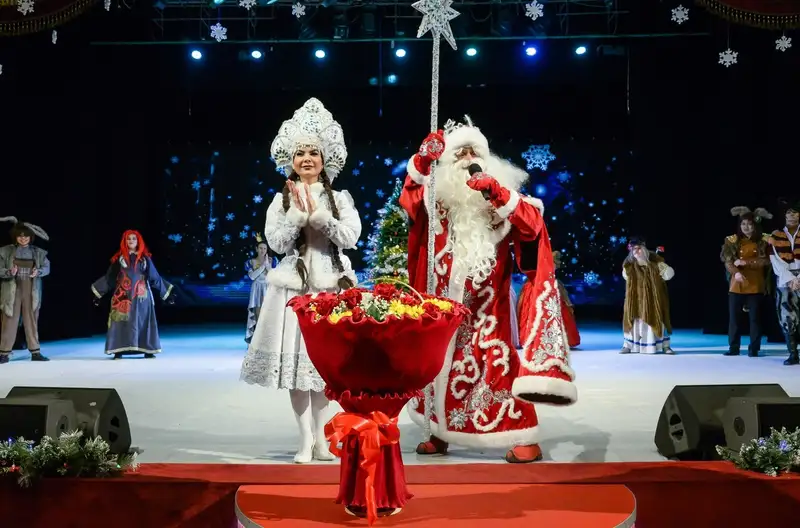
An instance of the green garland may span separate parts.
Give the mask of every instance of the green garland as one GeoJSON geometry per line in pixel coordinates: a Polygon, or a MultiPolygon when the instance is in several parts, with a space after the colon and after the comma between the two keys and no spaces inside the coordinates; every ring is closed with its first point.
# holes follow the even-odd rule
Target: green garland
{"type": "Polygon", "coordinates": [[[20,438],[0,442],[0,475],[16,476],[21,486],[28,487],[36,480],[42,477],[73,477],[96,478],[115,476],[137,468],[136,453],[121,455],[110,454],[110,445],[101,438],[84,439],[82,431],[75,431],[68,433],[62,433],[57,440],[44,436],[39,444],[20,438]]]}
{"type": "Polygon", "coordinates": [[[776,476],[794,470],[800,469],[800,427],[789,433],[786,428],[782,428],[780,431],[773,429],[768,437],[756,439],[747,444],[743,444],[738,451],[722,446],[716,446],[717,453],[725,460],[733,462],[737,468],[763,473],[770,476],[776,476]]]}

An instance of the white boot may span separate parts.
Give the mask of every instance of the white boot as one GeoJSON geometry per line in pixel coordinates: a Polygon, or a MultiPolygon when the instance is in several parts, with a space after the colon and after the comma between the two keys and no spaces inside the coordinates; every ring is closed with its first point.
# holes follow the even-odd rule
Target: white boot
{"type": "Polygon", "coordinates": [[[298,426],[300,435],[299,449],[294,457],[294,463],[304,464],[312,462],[312,453],[314,445],[312,411],[309,391],[294,390],[290,390],[290,397],[292,406],[298,426]]]}
{"type": "Polygon", "coordinates": [[[329,402],[324,393],[312,391],[310,395],[312,414],[314,425],[314,435],[315,439],[313,451],[313,458],[319,461],[334,461],[336,457],[329,451],[328,444],[325,433],[325,426],[328,420],[326,411],[328,407],[329,402]]]}

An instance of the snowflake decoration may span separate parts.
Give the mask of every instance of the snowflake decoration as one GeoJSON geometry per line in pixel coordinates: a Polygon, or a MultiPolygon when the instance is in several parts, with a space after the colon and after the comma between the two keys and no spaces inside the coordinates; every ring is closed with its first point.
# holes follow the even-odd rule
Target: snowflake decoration
{"type": "Polygon", "coordinates": [[[420,0],[412,4],[413,8],[423,14],[423,19],[418,29],[417,38],[421,38],[425,34],[430,31],[433,39],[437,40],[443,38],[448,42],[452,49],[457,50],[456,42],[449,22],[459,16],[458,12],[452,8],[452,0],[420,0]]]}
{"type": "Polygon", "coordinates": [[[34,12],[34,0],[18,0],[17,5],[17,11],[24,15],[28,16],[27,15],[34,12]]]}
{"type": "Polygon", "coordinates": [[[223,40],[227,40],[227,29],[218,22],[210,28],[210,36],[216,40],[217,42],[221,42],[223,40]]]}
{"type": "Polygon", "coordinates": [[[530,3],[525,5],[525,16],[529,18],[534,21],[544,16],[544,6],[540,3],[534,0],[530,3]]]}
{"type": "Polygon", "coordinates": [[[592,271],[590,271],[584,274],[584,282],[588,285],[593,285],[598,283],[599,278],[598,274],[592,271]]]}
{"type": "Polygon", "coordinates": [[[240,239],[244,239],[248,238],[248,234],[246,230],[245,232],[244,230],[239,233],[239,237],[240,239]]]}
{"type": "Polygon", "coordinates": [[[205,254],[208,256],[212,256],[214,253],[214,248],[212,247],[207,247],[205,251],[205,254]]]}
{"type": "Polygon", "coordinates": [[[384,165],[386,166],[390,166],[394,163],[393,162],[392,158],[385,158],[384,161],[384,165]]]}
{"type": "Polygon", "coordinates": [[[256,0],[239,0],[238,6],[239,4],[239,6],[249,10],[256,6],[256,0]]]}
{"type": "Polygon", "coordinates": [[[192,189],[195,190],[199,190],[200,188],[200,182],[198,181],[194,181],[192,184],[192,189]]]}
{"type": "Polygon", "coordinates": [[[235,214],[233,213],[229,213],[227,214],[226,215],[226,220],[230,220],[228,221],[234,220],[235,216],[235,214]]]}
{"type": "MultiPolygon", "coordinates": [[[[263,200],[263,199],[261,195],[256,195],[254,196],[253,197],[253,202],[259,204],[257,203],[261,203],[263,200]]],[[[246,227],[247,229],[247,226],[246,227]]]]}
{"type": "Polygon", "coordinates": [[[175,243],[180,243],[182,240],[182,235],[180,234],[172,234],[167,237],[170,240],[175,243]]]}
{"type": "Polygon", "coordinates": [[[355,176],[359,176],[360,174],[360,170],[358,168],[354,168],[352,171],[352,175],[355,176]]]}
{"type": "Polygon", "coordinates": [[[553,161],[557,158],[550,152],[550,145],[532,145],[528,147],[527,151],[522,154],[522,158],[526,160],[527,164],[527,169],[531,170],[535,168],[539,168],[543,171],[547,170],[549,162],[553,161]]]}
{"type": "Polygon", "coordinates": [[[792,47],[791,41],[793,40],[785,35],[775,41],[776,46],[776,50],[784,52],[788,50],[788,49],[792,47]]]}
{"type": "Polygon", "coordinates": [[[305,16],[305,11],[306,7],[304,5],[299,2],[298,2],[292,5],[292,15],[299,19],[304,16],[305,16]]]}
{"type": "Polygon", "coordinates": [[[57,32],[58,31],[54,30],[52,32],[51,38],[52,44],[56,45],[58,37],[57,32]]]}
{"type": "Polygon", "coordinates": [[[106,11],[110,11],[111,4],[111,0],[104,0],[104,7],[106,11]]]}
{"type": "Polygon", "coordinates": [[[734,64],[737,64],[738,60],[738,52],[734,51],[729,48],[723,52],[719,52],[719,59],[718,63],[725,66],[725,67],[729,67],[734,64]]]}
{"type": "Polygon", "coordinates": [[[681,5],[676,8],[672,9],[671,14],[672,12],[671,20],[676,23],[680,25],[689,20],[689,9],[681,5]]]}

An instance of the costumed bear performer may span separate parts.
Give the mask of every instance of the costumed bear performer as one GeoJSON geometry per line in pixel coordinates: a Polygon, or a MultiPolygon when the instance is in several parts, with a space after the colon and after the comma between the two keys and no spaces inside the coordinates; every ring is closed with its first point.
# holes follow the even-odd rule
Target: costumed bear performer
{"type": "Polygon", "coordinates": [[[409,283],[422,292],[427,284],[428,188],[433,161],[440,160],[434,174],[436,199],[435,264],[436,294],[464,303],[472,312],[451,341],[441,372],[425,392],[425,399],[412,399],[407,408],[413,421],[424,429],[426,440],[417,446],[417,454],[445,454],[450,443],[470,448],[507,448],[506,461],[514,463],[534,462],[542,457],[538,443],[538,418],[532,401],[567,405],[578,399],[569,362],[549,239],[542,216],[543,206],[540,200],[519,195],[518,190],[528,177],[527,173],[490,152],[487,139],[466,117],[467,125],[447,123],[444,133],[431,133],[410,161],[400,203],[410,218],[408,250],[409,283]],[[513,267],[510,244],[519,249],[523,244],[538,244],[537,298],[540,316],[519,356],[511,341],[509,288],[513,267]],[[471,176],[468,168],[476,163],[482,171],[471,176]]]}
{"type": "Polygon", "coordinates": [[[256,384],[269,388],[288,389],[300,436],[298,450],[294,458],[294,463],[310,463],[313,459],[327,461],[335,459],[328,448],[324,431],[328,401],[324,393],[325,384],[309,358],[296,315],[286,304],[295,296],[317,292],[335,292],[355,286],[356,276],[343,249],[355,249],[363,225],[348,191],[333,191],[331,185],[344,166],[347,154],[341,127],[318,99],[311,98],[281,126],[271,148],[272,158],[288,177],[281,192],[276,194],[266,213],[265,239],[273,252],[285,255],[276,268],[269,273],[269,281],[254,333],[242,366],[241,379],[250,384],[256,384]]]}

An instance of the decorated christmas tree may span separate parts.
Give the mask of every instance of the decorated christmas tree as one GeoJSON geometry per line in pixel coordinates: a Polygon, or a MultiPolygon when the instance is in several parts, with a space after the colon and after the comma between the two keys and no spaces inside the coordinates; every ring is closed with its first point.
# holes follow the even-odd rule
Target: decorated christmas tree
{"type": "Polygon", "coordinates": [[[367,279],[377,281],[388,278],[407,281],[408,274],[407,270],[408,218],[406,213],[398,203],[404,182],[398,179],[395,183],[394,189],[383,208],[378,211],[378,217],[373,224],[373,231],[369,236],[365,256],[368,264],[367,279]]]}

